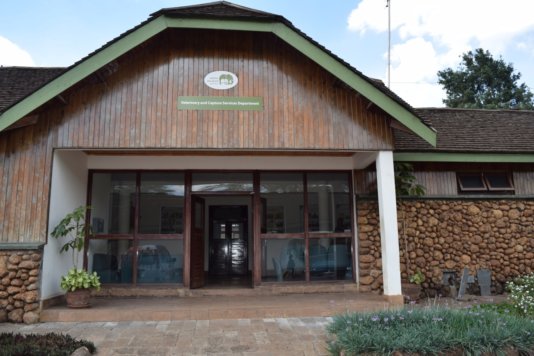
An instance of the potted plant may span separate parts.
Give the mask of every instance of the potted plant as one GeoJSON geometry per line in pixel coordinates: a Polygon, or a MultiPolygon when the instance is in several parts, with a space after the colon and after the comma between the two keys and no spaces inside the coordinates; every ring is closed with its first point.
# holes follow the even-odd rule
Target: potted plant
{"type": "Polygon", "coordinates": [[[422,288],[421,284],[425,281],[425,276],[419,268],[417,271],[409,277],[409,283],[403,283],[402,286],[403,294],[405,298],[409,302],[413,301],[416,302],[420,297],[421,292],[422,288]]]}
{"type": "Polygon", "coordinates": [[[72,255],[73,268],[64,276],[62,276],[60,284],[61,288],[66,291],[66,295],[67,305],[72,308],[82,308],[90,306],[89,300],[92,289],[100,289],[100,282],[99,277],[96,272],[90,273],[82,268],[78,268],[79,253],[84,250],[84,243],[86,231],[89,227],[85,222],[86,211],[91,207],[85,206],[80,206],[70,213],[66,215],[52,231],[51,236],[55,238],[67,238],[68,240],[60,249],[61,253],[70,251],[72,255]]]}

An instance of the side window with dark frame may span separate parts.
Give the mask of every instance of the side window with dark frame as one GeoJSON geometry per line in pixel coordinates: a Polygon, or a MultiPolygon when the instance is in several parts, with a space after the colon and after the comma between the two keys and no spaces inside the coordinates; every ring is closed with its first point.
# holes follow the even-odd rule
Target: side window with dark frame
{"type": "Polygon", "coordinates": [[[504,172],[468,172],[462,173],[458,172],[457,176],[459,192],[462,193],[488,194],[495,193],[506,193],[513,194],[514,188],[510,173],[504,172]]]}

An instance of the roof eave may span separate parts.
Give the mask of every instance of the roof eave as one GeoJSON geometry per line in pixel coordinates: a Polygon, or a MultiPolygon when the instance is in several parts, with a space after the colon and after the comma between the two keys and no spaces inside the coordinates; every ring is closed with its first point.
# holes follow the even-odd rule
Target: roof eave
{"type": "Polygon", "coordinates": [[[442,162],[465,163],[534,163],[534,152],[525,152],[521,153],[517,152],[483,152],[479,151],[473,152],[436,152],[408,151],[394,153],[394,161],[411,162],[442,162]]]}
{"type": "Polygon", "coordinates": [[[369,79],[357,73],[351,68],[317,46],[291,26],[280,22],[253,21],[207,18],[178,18],[162,15],[149,21],[119,38],[71,67],[62,74],[9,108],[0,115],[0,132],[83,79],[130,50],[159,33],[168,28],[188,28],[244,31],[271,32],[302,53],[349,86],[360,93],[392,117],[407,127],[420,137],[435,147],[436,143],[436,132],[426,125],[411,111],[388,96],[374,85],[369,79]]]}

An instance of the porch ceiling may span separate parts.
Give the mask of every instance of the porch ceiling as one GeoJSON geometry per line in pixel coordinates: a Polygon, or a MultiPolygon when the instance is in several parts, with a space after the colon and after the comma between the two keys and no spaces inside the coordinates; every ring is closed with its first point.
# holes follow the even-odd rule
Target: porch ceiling
{"type": "Polygon", "coordinates": [[[288,170],[344,170],[363,169],[376,160],[376,152],[310,152],[306,151],[288,152],[264,151],[255,152],[251,151],[208,152],[204,151],[115,151],[111,150],[101,151],[91,151],[83,151],[87,155],[88,169],[99,170],[126,170],[130,169],[141,170],[241,170],[249,171],[254,170],[288,170]]]}

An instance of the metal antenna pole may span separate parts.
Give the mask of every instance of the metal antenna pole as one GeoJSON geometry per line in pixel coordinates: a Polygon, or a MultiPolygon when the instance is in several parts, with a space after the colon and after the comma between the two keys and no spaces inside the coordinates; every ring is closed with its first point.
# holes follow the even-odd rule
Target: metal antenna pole
{"type": "Polygon", "coordinates": [[[388,88],[390,88],[391,78],[391,0],[387,0],[388,14],[388,61],[387,66],[388,66],[387,70],[388,82],[388,88]]]}

